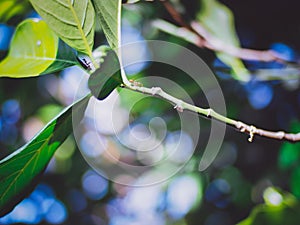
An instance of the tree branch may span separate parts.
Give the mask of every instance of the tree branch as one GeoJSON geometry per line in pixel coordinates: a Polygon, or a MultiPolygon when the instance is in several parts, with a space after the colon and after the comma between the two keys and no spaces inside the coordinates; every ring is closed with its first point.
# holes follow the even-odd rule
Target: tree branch
{"type": "MultiPolygon", "coordinates": [[[[262,61],[267,62],[273,61],[288,62],[283,60],[272,50],[263,51],[241,48],[233,46],[229,46],[211,35],[201,24],[193,21],[191,24],[187,24],[170,2],[166,0],[167,1],[161,1],[174,20],[183,27],[179,27],[162,20],[157,20],[153,22],[154,26],[161,30],[184,39],[189,42],[194,44],[199,47],[204,47],[214,51],[226,53],[241,59],[262,61]]],[[[229,125],[235,128],[239,131],[243,133],[249,134],[248,142],[252,142],[255,135],[259,135],[263,137],[280,140],[286,140],[292,142],[296,142],[300,141],[300,133],[293,134],[282,131],[270,131],[258,128],[253,125],[249,125],[240,121],[235,120],[222,115],[210,108],[201,108],[183,101],[167,93],[159,87],[148,88],[143,86],[138,82],[134,81],[123,83],[122,87],[133,91],[160,98],[171,103],[178,112],[182,112],[186,110],[214,119],[229,125]]]]}
{"type": "Polygon", "coordinates": [[[229,45],[218,39],[217,39],[210,34],[201,24],[195,21],[191,22],[192,29],[197,32],[198,36],[201,36],[203,40],[204,38],[203,46],[209,49],[214,51],[226,53],[235,57],[245,60],[254,60],[266,62],[277,61],[284,63],[288,62],[279,57],[281,56],[275,52],[271,50],[256,50],[244,48],[237,47],[235,46],[229,45]]]}
{"type": "Polygon", "coordinates": [[[171,33],[170,31],[164,30],[166,27],[172,28],[173,31],[175,28],[180,31],[180,36],[175,31],[171,34],[181,37],[186,40],[194,44],[199,47],[209,49],[213,51],[226,53],[235,57],[245,60],[251,60],[267,62],[277,61],[283,63],[290,63],[290,61],[283,59],[279,54],[274,51],[270,50],[256,50],[231,46],[216,38],[209,33],[199,22],[193,21],[189,24],[186,23],[180,14],[169,1],[162,1],[162,3],[166,9],[172,17],[182,28],[178,28],[172,24],[173,28],[170,24],[167,26],[167,22],[164,21],[164,23],[156,21],[156,27],[160,28],[160,24],[165,28],[161,30],[171,33]],[[186,39],[182,34],[188,34],[188,36],[193,36],[193,39],[186,39]]]}
{"type": "Polygon", "coordinates": [[[258,128],[253,125],[249,125],[240,121],[235,120],[222,115],[216,112],[210,108],[202,108],[185,102],[169,94],[163,90],[159,87],[155,87],[149,88],[141,86],[138,82],[133,81],[128,85],[123,85],[122,87],[126,88],[133,91],[153,96],[160,98],[171,103],[178,112],[182,112],[186,110],[197,113],[197,114],[211,118],[227,124],[235,128],[241,132],[249,134],[248,142],[252,142],[255,135],[259,135],[263,137],[280,140],[284,140],[292,142],[300,142],[300,133],[293,134],[291,133],[287,133],[283,131],[270,131],[258,128]]]}
{"type": "MultiPolygon", "coordinates": [[[[152,22],[152,25],[158,29],[172,35],[180,38],[199,47],[208,46],[211,50],[210,45],[193,32],[183,27],[178,27],[168,22],[163,20],[157,19],[152,22]]],[[[276,79],[285,80],[299,79],[300,74],[300,70],[299,66],[289,64],[284,68],[257,69],[255,69],[256,79],[261,80],[272,80],[276,79]]],[[[260,61],[265,61],[265,62],[272,59],[267,51],[265,55],[262,54],[263,51],[260,51],[245,49],[236,50],[235,47],[231,49],[231,46],[226,46],[222,47],[223,44],[217,43],[223,48],[233,53],[236,57],[240,57],[244,59],[251,60],[257,60],[257,58],[260,58],[260,61]]],[[[217,70],[219,68],[214,68],[217,70]]]]}

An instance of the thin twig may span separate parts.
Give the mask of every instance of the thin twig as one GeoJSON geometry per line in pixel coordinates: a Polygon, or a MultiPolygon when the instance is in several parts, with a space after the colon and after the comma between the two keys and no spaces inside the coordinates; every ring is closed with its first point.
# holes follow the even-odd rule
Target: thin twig
{"type": "MultiPolygon", "coordinates": [[[[256,50],[244,48],[233,46],[223,42],[223,41],[216,38],[207,31],[199,22],[193,21],[189,24],[186,23],[180,14],[169,1],[162,1],[163,5],[170,14],[175,21],[182,27],[176,29],[186,30],[181,33],[186,32],[193,33],[198,36],[197,41],[195,38],[192,43],[199,47],[203,48],[204,47],[216,52],[222,52],[244,60],[253,60],[267,62],[278,61],[282,63],[290,63],[290,61],[283,59],[279,54],[274,51],[270,50],[256,50]]],[[[177,36],[174,32],[173,34],[177,36]]]]}
{"type": "Polygon", "coordinates": [[[227,44],[211,35],[199,22],[193,21],[192,20],[191,25],[192,26],[194,31],[205,40],[203,44],[203,46],[213,51],[226,53],[232,56],[245,60],[254,60],[261,61],[265,62],[278,61],[283,63],[288,61],[283,60],[277,53],[271,50],[256,50],[244,48],[242,48],[227,44]]]}
{"type": "MultiPolygon", "coordinates": [[[[168,22],[163,20],[157,19],[152,22],[153,26],[160,30],[187,41],[188,42],[194,44],[199,47],[207,46],[208,49],[212,47],[204,40],[199,38],[199,36],[187,29],[183,27],[178,27],[168,22]]],[[[300,69],[299,65],[291,64],[285,64],[287,65],[283,68],[259,69],[255,69],[256,80],[271,80],[276,79],[285,80],[298,79],[300,75],[300,69]]],[[[241,51],[236,51],[235,49],[225,45],[224,49],[225,48],[230,51],[238,57],[245,59],[252,60],[256,60],[257,57],[260,57],[260,61],[267,61],[271,59],[268,51],[264,56],[261,51],[258,51],[245,49],[241,49],[241,51]],[[244,54],[240,57],[239,54],[244,54]]],[[[221,68],[213,68],[217,70],[221,68]]],[[[218,45],[222,45],[219,42],[218,45]]]]}
{"type": "Polygon", "coordinates": [[[178,112],[182,112],[186,110],[197,113],[197,114],[211,118],[227,124],[232,126],[240,131],[240,132],[249,134],[248,142],[252,142],[255,135],[259,135],[263,137],[280,140],[286,140],[292,142],[300,142],[300,133],[293,134],[291,133],[287,133],[283,131],[270,131],[258,128],[252,125],[249,125],[245,123],[231,119],[216,112],[210,108],[203,108],[190,104],[179,99],[169,94],[163,90],[159,87],[155,87],[149,88],[143,86],[137,85],[136,86],[134,82],[129,85],[123,85],[123,87],[133,91],[157,97],[167,101],[171,103],[178,112]]]}
{"type": "Polygon", "coordinates": [[[162,3],[166,9],[175,21],[179,24],[184,27],[189,28],[189,25],[186,23],[185,22],[181,16],[169,1],[163,1],[162,3]]]}

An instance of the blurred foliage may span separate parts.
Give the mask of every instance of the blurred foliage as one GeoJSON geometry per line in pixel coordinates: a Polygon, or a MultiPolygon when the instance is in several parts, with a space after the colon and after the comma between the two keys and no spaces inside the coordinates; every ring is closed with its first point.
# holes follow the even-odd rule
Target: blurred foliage
{"type": "MultiPolygon", "coordinates": [[[[298,198],[300,198],[300,162],[300,158],[299,151],[300,147],[299,143],[283,143],[281,146],[279,154],[278,162],[278,166],[282,171],[286,171],[291,172],[291,177],[290,175],[289,181],[291,189],[291,192],[298,198]]],[[[293,132],[299,132],[300,126],[299,122],[293,121],[292,122],[290,128],[293,132]]]]}
{"type": "MultiPolygon", "coordinates": [[[[108,181],[91,170],[75,145],[84,143],[75,143],[74,137],[69,137],[55,154],[35,190],[8,215],[0,219],[0,224],[112,224],[150,224],[211,225],[298,224],[299,218],[300,180],[300,165],[299,144],[286,143],[255,137],[254,143],[249,144],[246,137],[229,128],[219,155],[209,169],[201,173],[196,170],[208,137],[210,121],[200,118],[201,126],[201,137],[195,153],[183,171],[161,185],[144,188],[132,188],[108,181]]],[[[6,78],[0,79],[0,133],[1,159],[26,142],[30,136],[27,131],[38,131],[65,105],[69,104],[77,90],[77,85],[84,77],[80,69],[71,68],[66,71],[36,78],[15,80],[6,78]]],[[[241,83],[231,79],[231,73],[221,71],[216,74],[225,97],[229,116],[250,122],[264,128],[275,130],[283,129],[289,131],[299,132],[300,99],[298,79],[282,81],[275,80],[260,82],[254,78],[249,82],[241,83]]],[[[231,10],[235,23],[231,20],[230,27],[234,25],[242,46],[257,49],[266,49],[273,46],[275,50],[297,60],[300,49],[300,38],[297,1],[291,0],[284,4],[280,1],[260,1],[256,0],[239,2],[227,0],[221,1],[231,10]]],[[[133,42],[139,38],[164,40],[177,43],[187,47],[203,58],[213,68],[221,63],[211,51],[197,48],[176,37],[159,32],[151,26],[152,19],[161,18],[173,21],[170,16],[158,1],[152,3],[141,1],[134,4],[124,5],[123,26],[123,35],[133,42]]],[[[169,135],[169,145],[179,137],[177,131],[180,127],[177,113],[164,101],[147,97],[134,106],[130,116],[131,126],[146,125],[154,117],[162,117],[167,124],[169,135]]],[[[135,80],[155,74],[175,81],[191,95],[195,103],[202,106],[207,104],[205,97],[190,79],[183,79],[181,72],[162,65],[151,64],[130,76],[135,80]]],[[[26,8],[13,15],[14,9],[7,14],[1,4],[8,4],[14,1],[2,1],[0,5],[1,31],[0,35],[1,59],[7,57],[10,38],[2,44],[19,22],[35,14],[24,0],[10,6],[26,8]]],[[[284,67],[281,63],[244,62],[250,72],[259,68],[269,76],[271,68],[276,76],[281,76],[280,68],[284,67]]],[[[190,19],[195,19],[201,8],[199,1],[183,0],[182,2],[190,19]]],[[[114,138],[104,133],[110,150],[117,155],[125,152],[114,138]]],[[[120,106],[125,108],[129,99],[139,99],[140,94],[122,91],[120,106]]],[[[106,43],[102,30],[96,30],[95,47],[106,43]]],[[[164,53],[166,57],[176,56],[176,52],[171,50],[164,53]]],[[[129,153],[122,158],[129,160],[133,156],[129,153]]],[[[104,114],[96,114],[105,122],[104,114]]],[[[183,148],[183,152],[188,151],[188,143],[183,148]]],[[[133,178],[124,176],[119,178],[125,180],[133,178]]],[[[88,149],[98,144],[91,142],[88,149]]],[[[156,173],[165,173],[160,168],[156,173]]],[[[63,136],[67,134],[62,130],[63,136]]]]}
{"type": "Polygon", "coordinates": [[[17,0],[2,0],[0,3],[0,22],[6,22],[12,18],[13,17],[19,16],[25,13],[30,9],[30,5],[28,1],[26,0],[21,0],[23,1],[17,0]]]}
{"type": "MultiPolygon", "coordinates": [[[[200,22],[207,30],[212,36],[215,40],[211,40],[212,42],[216,42],[216,44],[227,45],[231,45],[235,47],[240,47],[239,39],[236,34],[235,27],[234,16],[230,9],[216,0],[201,0],[201,9],[198,14],[197,18],[200,22]],[[217,43],[219,41],[222,43],[217,43]]],[[[226,64],[233,69],[233,75],[238,79],[244,81],[249,81],[249,75],[241,60],[228,54],[220,52],[217,52],[217,57],[226,64]]]]}
{"type": "Polygon", "coordinates": [[[300,205],[297,201],[295,197],[289,194],[283,194],[274,188],[267,188],[264,193],[266,203],[263,205],[256,206],[252,211],[249,217],[245,220],[237,224],[240,225],[279,225],[283,224],[290,225],[294,225],[298,223],[300,218],[299,214],[300,210],[300,205]]]}

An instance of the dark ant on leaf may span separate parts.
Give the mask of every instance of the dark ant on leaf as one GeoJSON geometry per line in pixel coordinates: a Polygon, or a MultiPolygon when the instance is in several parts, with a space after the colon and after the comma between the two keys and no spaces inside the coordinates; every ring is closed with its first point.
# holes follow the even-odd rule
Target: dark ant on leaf
{"type": "Polygon", "coordinates": [[[87,58],[82,57],[82,58],[78,56],[76,57],[78,61],[83,68],[87,70],[92,70],[91,66],[91,62],[86,59],[87,58]]]}

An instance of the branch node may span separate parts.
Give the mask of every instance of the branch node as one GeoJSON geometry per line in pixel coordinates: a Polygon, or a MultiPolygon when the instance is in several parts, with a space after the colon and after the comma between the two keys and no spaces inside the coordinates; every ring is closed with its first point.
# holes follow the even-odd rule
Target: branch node
{"type": "Polygon", "coordinates": [[[159,87],[152,87],[151,89],[151,93],[153,96],[161,92],[163,90],[159,87]]]}
{"type": "Polygon", "coordinates": [[[207,109],[207,115],[205,116],[210,117],[211,115],[213,110],[211,109],[207,109]]]}
{"type": "Polygon", "coordinates": [[[236,125],[237,129],[241,130],[239,131],[243,133],[246,131],[246,125],[243,123],[239,121],[238,121],[236,125]]]}
{"type": "Polygon", "coordinates": [[[248,139],[249,142],[252,142],[255,134],[256,134],[257,130],[257,128],[255,126],[251,125],[250,128],[249,133],[250,137],[248,139]]]}
{"type": "Polygon", "coordinates": [[[283,139],[285,136],[285,132],[281,131],[280,131],[276,133],[276,135],[279,139],[283,139]]]}
{"type": "Polygon", "coordinates": [[[175,109],[179,112],[183,112],[184,108],[183,107],[183,103],[181,100],[174,106],[174,110],[175,109]]]}

